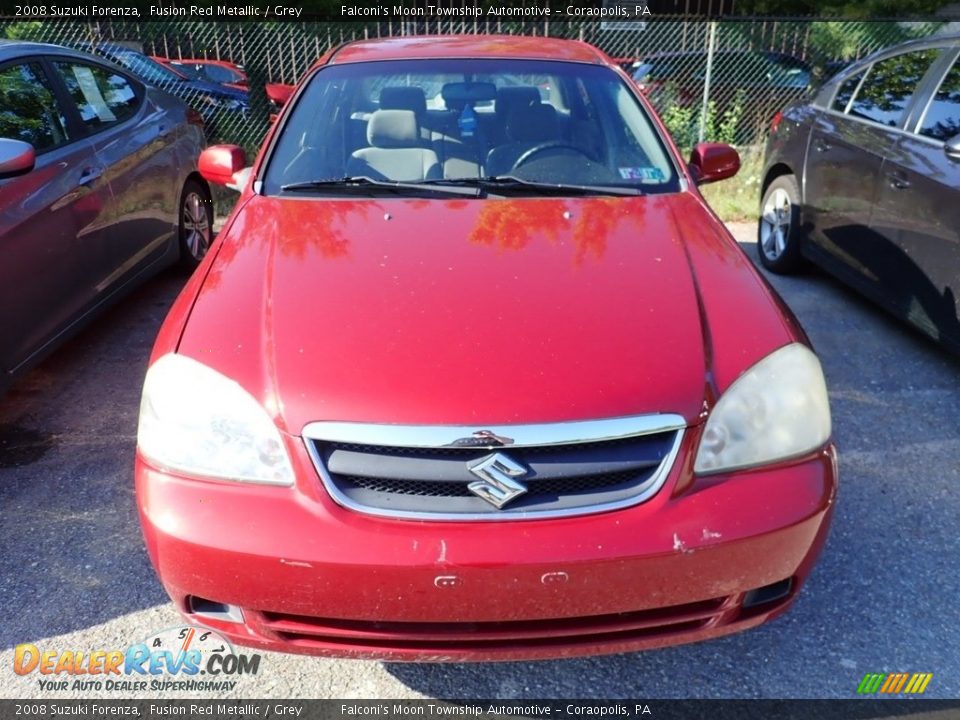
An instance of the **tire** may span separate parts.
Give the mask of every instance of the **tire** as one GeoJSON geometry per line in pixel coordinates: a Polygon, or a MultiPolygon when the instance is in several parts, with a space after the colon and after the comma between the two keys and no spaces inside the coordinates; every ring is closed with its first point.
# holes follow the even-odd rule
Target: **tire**
{"type": "Polygon", "coordinates": [[[179,211],[179,238],[180,264],[183,269],[191,271],[198,266],[209,249],[213,238],[213,211],[211,195],[206,185],[194,179],[190,179],[185,183],[181,196],[179,211]]]}
{"type": "Polygon", "coordinates": [[[758,221],[757,251],[762,265],[770,271],[780,274],[789,274],[799,271],[803,266],[803,259],[801,253],[801,234],[799,218],[800,204],[800,194],[796,178],[792,175],[784,175],[774,179],[766,189],[760,205],[760,216],[758,221]]]}

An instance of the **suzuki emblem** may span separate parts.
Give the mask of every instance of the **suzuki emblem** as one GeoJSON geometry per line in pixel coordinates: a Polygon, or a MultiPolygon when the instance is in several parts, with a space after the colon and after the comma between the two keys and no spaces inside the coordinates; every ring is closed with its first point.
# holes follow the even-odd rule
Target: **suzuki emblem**
{"type": "Polygon", "coordinates": [[[529,470],[506,455],[498,452],[469,467],[469,471],[481,479],[468,484],[468,489],[479,497],[500,509],[509,502],[527,492],[527,487],[515,479],[527,476],[529,470]]]}

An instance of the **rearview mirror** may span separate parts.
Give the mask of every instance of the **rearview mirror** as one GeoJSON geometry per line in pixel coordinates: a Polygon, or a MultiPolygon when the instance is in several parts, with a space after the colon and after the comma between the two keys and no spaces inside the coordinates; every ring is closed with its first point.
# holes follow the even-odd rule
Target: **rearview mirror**
{"type": "Polygon", "coordinates": [[[447,104],[463,105],[468,102],[475,103],[494,101],[497,96],[497,89],[493,83],[485,82],[451,82],[443,85],[441,89],[442,97],[447,104]]]}
{"type": "Polygon", "coordinates": [[[211,183],[238,189],[243,185],[233,176],[246,168],[246,157],[245,152],[241,147],[234,145],[215,145],[204,150],[200,155],[198,163],[198,169],[202,177],[211,183]]]}
{"type": "Polygon", "coordinates": [[[11,139],[0,139],[0,180],[25,174],[33,170],[35,163],[35,151],[32,145],[22,141],[11,139]]]}
{"type": "Polygon", "coordinates": [[[738,152],[732,147],[724,143],[700,143],[692,150],[689,163],[689,167],[696,183],[700,185],[726,179],[735,175],[740,170],[740,158],[738,152]]]}

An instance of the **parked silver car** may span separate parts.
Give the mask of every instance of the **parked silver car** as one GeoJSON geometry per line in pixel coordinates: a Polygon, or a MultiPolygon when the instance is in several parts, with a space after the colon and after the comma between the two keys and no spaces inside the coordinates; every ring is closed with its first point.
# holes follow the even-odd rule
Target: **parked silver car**
{"type": "Polygon", "coordinates": [[[98,311],[159,270],[180,260],[188,268],[195,266],[204,255],[212,239],[212,211],[209,187],[196,171],[196,160],[204,142],[199,117],[177,98],[147,86],[122,69],[89,55],[52,45],[0,40],[0,339],[0,389],[56,347],[98,311]]]}

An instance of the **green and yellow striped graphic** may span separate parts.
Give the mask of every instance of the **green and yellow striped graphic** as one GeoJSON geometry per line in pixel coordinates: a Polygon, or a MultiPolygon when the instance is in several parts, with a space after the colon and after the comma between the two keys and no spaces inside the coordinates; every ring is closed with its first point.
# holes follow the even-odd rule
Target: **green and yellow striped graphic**
{"type": "Polygon", "coordinates": [[[891,694],[920,694],[924,692],[933,677],[932,673],[866,673],[857,690],[857,694],[872,694],[876,693],[891,694]]]}

